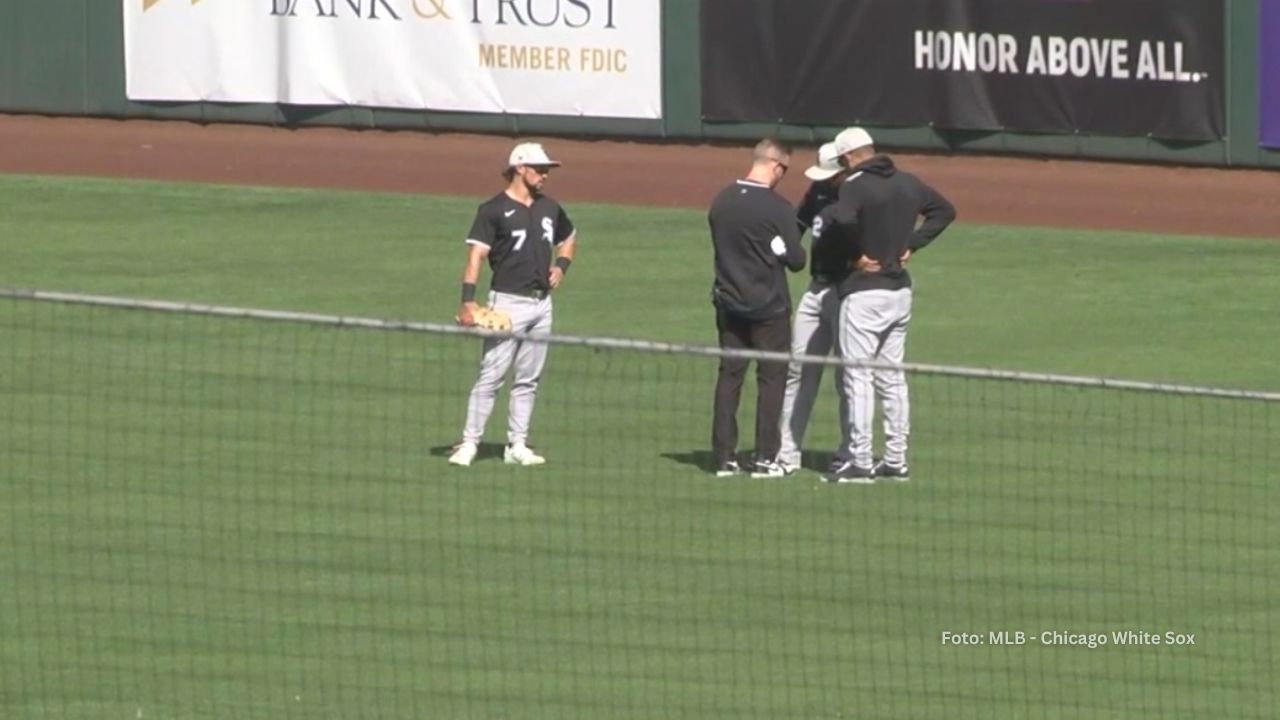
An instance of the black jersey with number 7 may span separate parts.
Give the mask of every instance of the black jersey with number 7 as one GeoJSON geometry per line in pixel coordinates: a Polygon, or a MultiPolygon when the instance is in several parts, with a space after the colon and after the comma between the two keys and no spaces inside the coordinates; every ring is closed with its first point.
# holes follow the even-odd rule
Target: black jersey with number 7
{"type": "Polygon", "coordinates": [[[566,213],[556,201],[545,195],[538,195],[530,207],[501,192],[480,205],[466,243],[489,247],[489,262],[492,272],[491,289],[498,292],[521,293],[549,288],[548,275],[553,255],[553,248],[573,236],[574,227],[566,213]]]}

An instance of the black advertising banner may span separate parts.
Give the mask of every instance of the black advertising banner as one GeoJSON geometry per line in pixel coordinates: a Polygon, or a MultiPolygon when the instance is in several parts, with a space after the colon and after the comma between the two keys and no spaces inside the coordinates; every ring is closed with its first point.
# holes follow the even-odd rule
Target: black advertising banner
{"type": "Polygon", "coordinates": [[[1260,145],[1270,148],[1280,148],[1280,2],[1270,0],[1262,4],[1260,8],[1259,41],[1259,59],[1260,145]]]}
{"type": "Polygon", "coordinates": [[[703,117],[709,121],[774,122],[820,125],[864,124],[1155,137],[1192,140],[1220,139],[1224,134],[1224,0],[702,0],[701,19],[703,117]]]}

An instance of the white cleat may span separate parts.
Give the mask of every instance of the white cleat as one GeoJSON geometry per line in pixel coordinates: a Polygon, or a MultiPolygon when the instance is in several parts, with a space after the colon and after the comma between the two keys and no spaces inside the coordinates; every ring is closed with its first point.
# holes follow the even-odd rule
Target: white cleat
{"type": "Polygon", "coordinates": [[[741,469],[738,463],[733,460],[725,462],[716,469],[715,474],[716,478],[726,478],[735,476],[741,473],[741,469]]]}
{"type": "Polygon", "coordinates": [[[546,464],[546,459],[536,453],[524,444],[507,445],[504,454],[504,463],[525,466],[531,466],[546,464]]]}
{"type": "Polygon", "coordinates": [[[453,465],[463,467],[468,467],[476,457],[478,450],[476,443],[464,442],[457,446],[447,462],[453,465]]]}
{"type": "Polygon", "coordinates": [[[789,475],[795,471],[794,468],[790,468],[784,464],[769,460],[757,461],[755,468],[750,476],[757,479],[766,478],[780,478],[789,475]]]}

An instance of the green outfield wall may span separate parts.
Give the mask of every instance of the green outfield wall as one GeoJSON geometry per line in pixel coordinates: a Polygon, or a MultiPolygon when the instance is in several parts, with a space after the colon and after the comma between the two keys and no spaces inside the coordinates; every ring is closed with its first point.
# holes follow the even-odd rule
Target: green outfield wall
{"type": "MultiPolygon", "coordinates": [[[[134,103],[125,99],[122,7],[119,0],[14,0],[0,3],[0,112],[175,119],[205,122],[243,122],[294,126],[327,125],[367,128],[469,131],[492,133],[666,138],[685,141],[743,140],[771,133],[795,141],[812,142],[830,139],[838,128],[787,125],[711,124],[702,120],[697,0],[664,0],[663,120],[623,120],[530,115],[426,112],[361,108],[205,103],[134,103]]],[[[938,130],[931,128],[877,128],[877,138],[887,148],[1083,157],[1229,166],[1280,168],[1280,153],[1258,147],[1258,0],[1227,0],[1227,137],[1220,141],[1176,143],[1140,138],[938,130]]]]}

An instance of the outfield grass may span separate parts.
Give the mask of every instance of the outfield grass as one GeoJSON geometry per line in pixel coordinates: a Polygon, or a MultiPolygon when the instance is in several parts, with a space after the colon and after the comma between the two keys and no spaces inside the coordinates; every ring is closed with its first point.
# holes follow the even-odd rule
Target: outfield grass
{"type": "MultiPolygon", "coordinates": [[[[477,199],[114,181],[0,177],[0,194],[9,201],[0,218],[0,284],[336,313],[448,321],[456,307],[464,244],[477,199]]],[[[1280,243],[1270,240],[1191,237],[989,226],[956,225],[911,264],[917,285],[916,311],[908,354],[916,361],[1276,389],[1274,362],[1280,347],[1267,313],[1280,305],[1280,243]]],[[[580,257],[556,307],[557,332],[715,343],[709,303],[710,246],[703,212],[580,204],[564,199],[580,230],[580,257]]]]}
{"type": "MultiPolygon", "coordinates": [[[[445,466],[479,349],[469,340],[0,302],[0,501],[8,516],[0,547],[0,716],[20,718],[853,717],[990,718],[1271,717],[1280,540],[1274,450],[1276,410],[1260,404],[922,377],[913,380],[917,478],[904,487],[824,488],[810,472],[783,482],[718,482],[702,474],[714,367],[705,360],[554,348],[534,432],[554,464],[528,472],[487,458],[465,472],[445,466]],[[1128,629],[1196,633],[1195,647],[944,647],[941,631],[1103,632],[1128,629]]],[[[465,231],[476,200],[56,179],[0,178],[0,284],[383,317],[445,319],[453,313],[465,231]]],[[[1276,348],[1264,314],[1280,300],[1280,245],[1259,241],[958,226],[912,264],[919,285],[910,359],[1274,389],[1276,348]]],[[[581,254],[557,303],[557,331],[710,342],[708,247],[702,213],[568,204],[581,232],[581,254]]],[[[820,406],[813,447],[833,446],[829,404],[820,406]]],[[[502,411],[490,423],[490,440],[501,441],[502,411]]]]}

